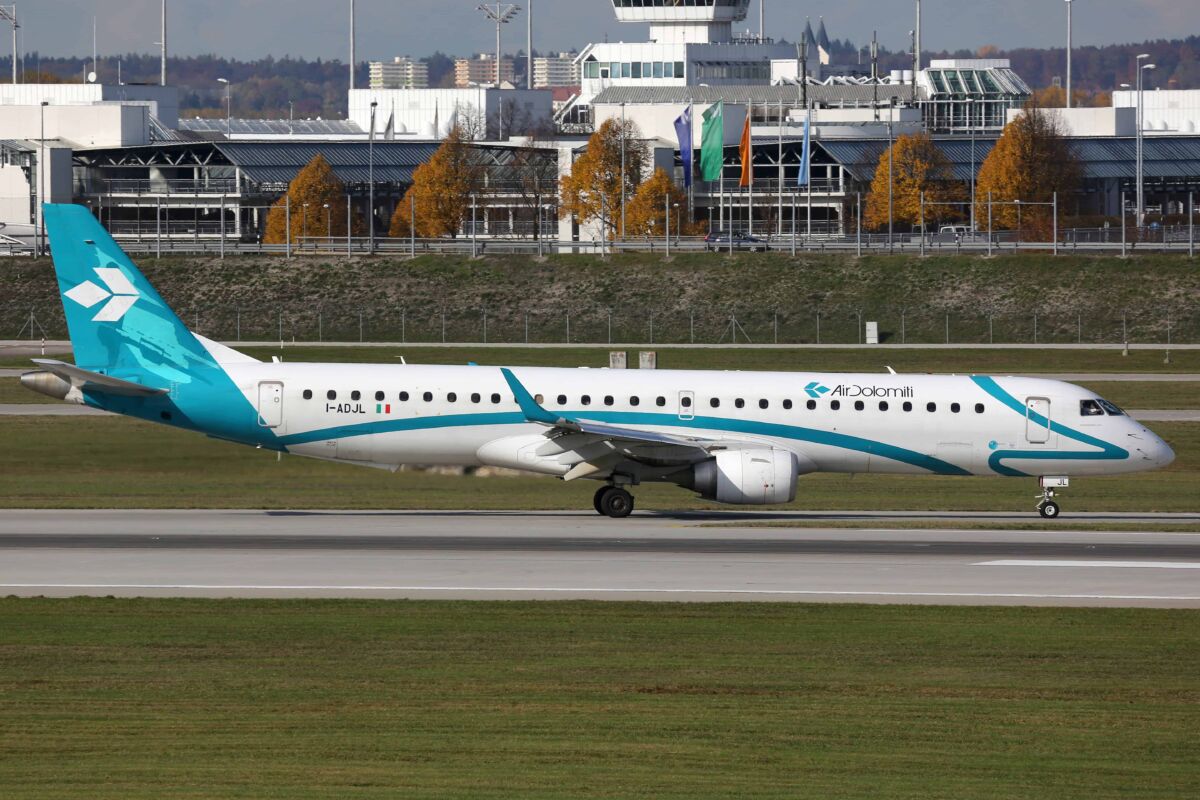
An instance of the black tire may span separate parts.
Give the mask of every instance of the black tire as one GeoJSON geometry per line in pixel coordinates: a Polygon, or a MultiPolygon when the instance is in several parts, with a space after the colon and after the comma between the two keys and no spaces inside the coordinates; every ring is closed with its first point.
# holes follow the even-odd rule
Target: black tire
{"type": "Polygon", "coordinates": [[[602,502],[604,494],[614,487],[602,486],[594,493],[593,504],[595,510],[598,514],[605,515],[602,505],[602,502]]]}
{"type": "Polygon", "coordinates": [[[1050,519],[1058,518],[1060,511],[1060,507],[1055,501],[1046,501],[1038,505],[1038,511],[1043,518],[1050,519]]]}
{"type": "Polygon", "coordinates": [[[628,491],[617,487],[608,487],[607,491],[603,493],[599,501],[602,513],[611,518],[622,518],[627,517],[632,513],[634,505],[634,499],[628,491]]]}

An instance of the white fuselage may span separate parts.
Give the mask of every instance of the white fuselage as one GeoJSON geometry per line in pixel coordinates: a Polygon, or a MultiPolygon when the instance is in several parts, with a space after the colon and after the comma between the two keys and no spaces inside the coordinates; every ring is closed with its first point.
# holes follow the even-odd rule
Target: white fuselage
{"type": "MultiPolygon", "coordinates": [[[[1158,468],[1174,458],[1169,447],[1142,425],[1108,405],[1109,413],[1084,415],[1080,402],[1097,400],[1092,392],[1065,382],[1038,378],[920,375],[533,368],[513,368],[513,373],[548,413],[631,428],[761,445],[793,452],[808,472],[1067,476],[1116,474],[1158,468]]],[[[285,363],[227,363],[227,372],[289,453],[383,467],[405,464],[496,465],[561,476],[570,470],[570,461],[544,448],[546,427],[525,420],[500,370],[496,367],[285,363]]]]}

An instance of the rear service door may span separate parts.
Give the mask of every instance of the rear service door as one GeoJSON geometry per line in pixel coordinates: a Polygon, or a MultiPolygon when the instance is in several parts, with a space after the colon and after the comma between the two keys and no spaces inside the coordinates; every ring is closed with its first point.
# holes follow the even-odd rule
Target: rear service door
{"type": "Polygon", "coordinates": [[[678,417],[682,420],[690,420],[694,418],[695,414],[695,399],[693,391],[680,391],[678,395],[678,417]]]}
{"type": "Polygon", "coordinates": [[[259,424],[264,427],[277,428],[282,424],[282,414],[283,384],[278,382],[260,382],[258,390],[258,402],[259,424]]]}
{"type": "Polygon", "coordinates": [[[1029,397],[1026,401],[1026,429],[1027,441],[1031,443],[1048,443],[1050,436],[1051,407],[1049,398],[1029,397]]]}

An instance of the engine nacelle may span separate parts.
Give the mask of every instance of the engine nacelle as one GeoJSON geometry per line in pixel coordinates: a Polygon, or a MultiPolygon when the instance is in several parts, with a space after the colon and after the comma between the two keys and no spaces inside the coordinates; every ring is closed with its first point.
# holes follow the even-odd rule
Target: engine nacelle
{"type": "Polygon", "coordinates": [[[751,505],[781,504],[795,499],[797,479],[799,473],[796,456],[789,451],[770,448],[719,451],[713,458],[695,465],[692,488],[704,497],[721,503],[751,505]]]}

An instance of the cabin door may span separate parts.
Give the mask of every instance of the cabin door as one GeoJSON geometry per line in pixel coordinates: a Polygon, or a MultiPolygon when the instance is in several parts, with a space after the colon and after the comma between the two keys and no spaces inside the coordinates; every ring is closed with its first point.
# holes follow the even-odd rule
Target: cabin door
{"type": "Polygon", "coordinates": [[[1027,441],[1031,443],[1042,444],[1049,442],[1050,434],[1051,407],[1049,398],[1029,397],[1026,401],[1026,429],[1027,441]]]}
{"type": "Polygon", "coordinates": [[[282,423],[282,412],[283,384],[278,382],[260,382],[258,389],[258,409],[260,426],[271,428],[278,428],[282,423]]]}

